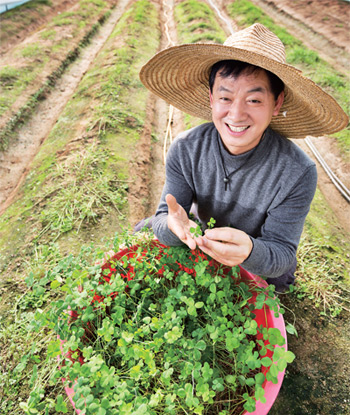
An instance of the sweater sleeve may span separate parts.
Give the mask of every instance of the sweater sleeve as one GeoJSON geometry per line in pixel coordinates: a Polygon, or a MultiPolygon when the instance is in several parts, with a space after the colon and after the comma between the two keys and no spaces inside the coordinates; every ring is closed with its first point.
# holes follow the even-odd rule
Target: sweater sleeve
{"type": "Polygon", "coordinates": [[[190,164],[190,159],[186,155],[181,152],[181,138],[179,138],[173,142],[168,151],[166,163],[166,178],[160,202],[153,220],[152,225],[154,233],[160,242],[169,246],[176,246],[183,245],[182,241],[168,228],[167,220],[168,214],[168,207],[165,198],[168,193],[174,196],[179,204],[183,207],[188,215],[192,204],[194,195],[193,186],[189,179],[184,176],[184,171],[191,171],[190,164]]]}
{"type": "Polygon", "coordinates": [[[265,222],[262,228],[261,236],[251,239],[253,243],[253,248],[249,257],[242,263],[242,267],[248,271],[261,276],[272,278],[278,277],[288,271],[295,257],[306,217],[309,211],[311,203],[315,193],[317,184],[317,173],[315,165],[311,165],[301,177],[292,190],[282,203],[268,212],[265,222]]]}

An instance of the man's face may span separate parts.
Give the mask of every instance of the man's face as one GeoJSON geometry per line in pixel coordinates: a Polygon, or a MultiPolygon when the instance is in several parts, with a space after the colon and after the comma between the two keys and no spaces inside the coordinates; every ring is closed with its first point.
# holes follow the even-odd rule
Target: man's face
{"type": "Polygon", "coordinates": [[[236,155],[244,153],[255,147],[259,142],[265,130],[270,123],[273,115],[277,115],[282,105],[284,96],[283,91],[279,96],[276,101],[270,87],[269,80],[264,70],[260,70],[250,74],[243,73],[237,78],[230,77],[222,78],[219,71],[216,76],[213,87],[213,91],[210,95],[210,99],[213,121],[220,135],[224,145],[230,153],[236,155]]]}

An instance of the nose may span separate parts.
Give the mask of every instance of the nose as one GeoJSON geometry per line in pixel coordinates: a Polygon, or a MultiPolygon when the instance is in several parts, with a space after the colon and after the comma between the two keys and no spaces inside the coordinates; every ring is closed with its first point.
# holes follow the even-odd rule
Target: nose
{"type": "Polygon", "coordinates": [[[246,119],[246,114],[245,103],[239,100],[235,100],[231,103],[230,108],[228,114],[231,120],[235,122],[237,122],[242,121],[246,119]]]}

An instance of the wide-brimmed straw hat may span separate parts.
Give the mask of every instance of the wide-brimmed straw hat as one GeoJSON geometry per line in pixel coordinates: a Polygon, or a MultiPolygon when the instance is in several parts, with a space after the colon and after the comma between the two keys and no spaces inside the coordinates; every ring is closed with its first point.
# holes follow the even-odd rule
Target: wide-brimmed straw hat
{"type": "Polygon", "coordinates": [[[191,115],[207,120],[212,120],[209,96],[209,76],[211,68],[216,62],[223,60],[239,60],[265,69],[277,75],[285,84],[285,99],[279,114],[273,117],[270,126],[276,131],[290,138],[303,138],[309,135],[319,136],[336,132],[342,130],[348,124],[349,118],[335,100],[311,80],[302,75],[301,71],[286,63],[284,45],[277,36],[261,24],[257,23],[230,36],[223,45],[198,43],[171,47],[158,53],[143,66],[140,73],[140,79],[147,88],[173,106],[191,115]]]}

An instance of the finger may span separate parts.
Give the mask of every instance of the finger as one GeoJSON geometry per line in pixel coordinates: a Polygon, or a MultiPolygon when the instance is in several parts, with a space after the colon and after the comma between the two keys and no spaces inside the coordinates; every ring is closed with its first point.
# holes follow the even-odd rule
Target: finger
{"type": "Polygon", "coordinates": [[[229,258],[223,256],[215,251],[214,251],[206,244],[202,244],[198,243],[199,248],[206,254],[208,255],[215,260],[220,263],[231,267],[235,266],[241,263],[239,260],[231,256],[229,256],[229,258]]]}
{"type": "Polygon", "coordinates": [[[197,245],[195,241],[192,236],[193,235],[186,235],[186,239],[182,241],[192,250],[196,249],[197,245]]]}
{"type": "Polygon", "coordinates": [[[169,213],[174,214],[178,210],[178,206],[179,206],[176,199],[173,195],[169,194],[167,194],[166,197],[166,202],[168,206],[169,212],[169,213]]]}
{"type": "Polygon", "coordinates": [[[246,234],[240,230],[228,227],[220,227],[222,228],[207,229],[205,232],[205,236],[208,240],[224,242],[228,243],[239,244],[243,241],[245,240],[246,234]]]}
{"type": "Polygon", "coordinates": [[[213,257],[231,257],[235,255],[235,250],[237,247],[236,245],[208,239],[205,234],[201,239],[197,241],[198,246],[204,251],[204,250],[213,257]]]}
{"type": "Polygon", "coordinates": [[[224,232],[220,232],[220,237],[231,240],[233,240],[236,242],[230,242],[219,240],[214,240],[208,239],[206,234],[198,243],[199,247],[209,255],[220,262],[226,265],[234,266],[243,262],[249,255],[252,249],[253,245],[251,240],[249,236],[243,232],[236,230],[239,234],[232,236],[227,236],[224,232]]]}

